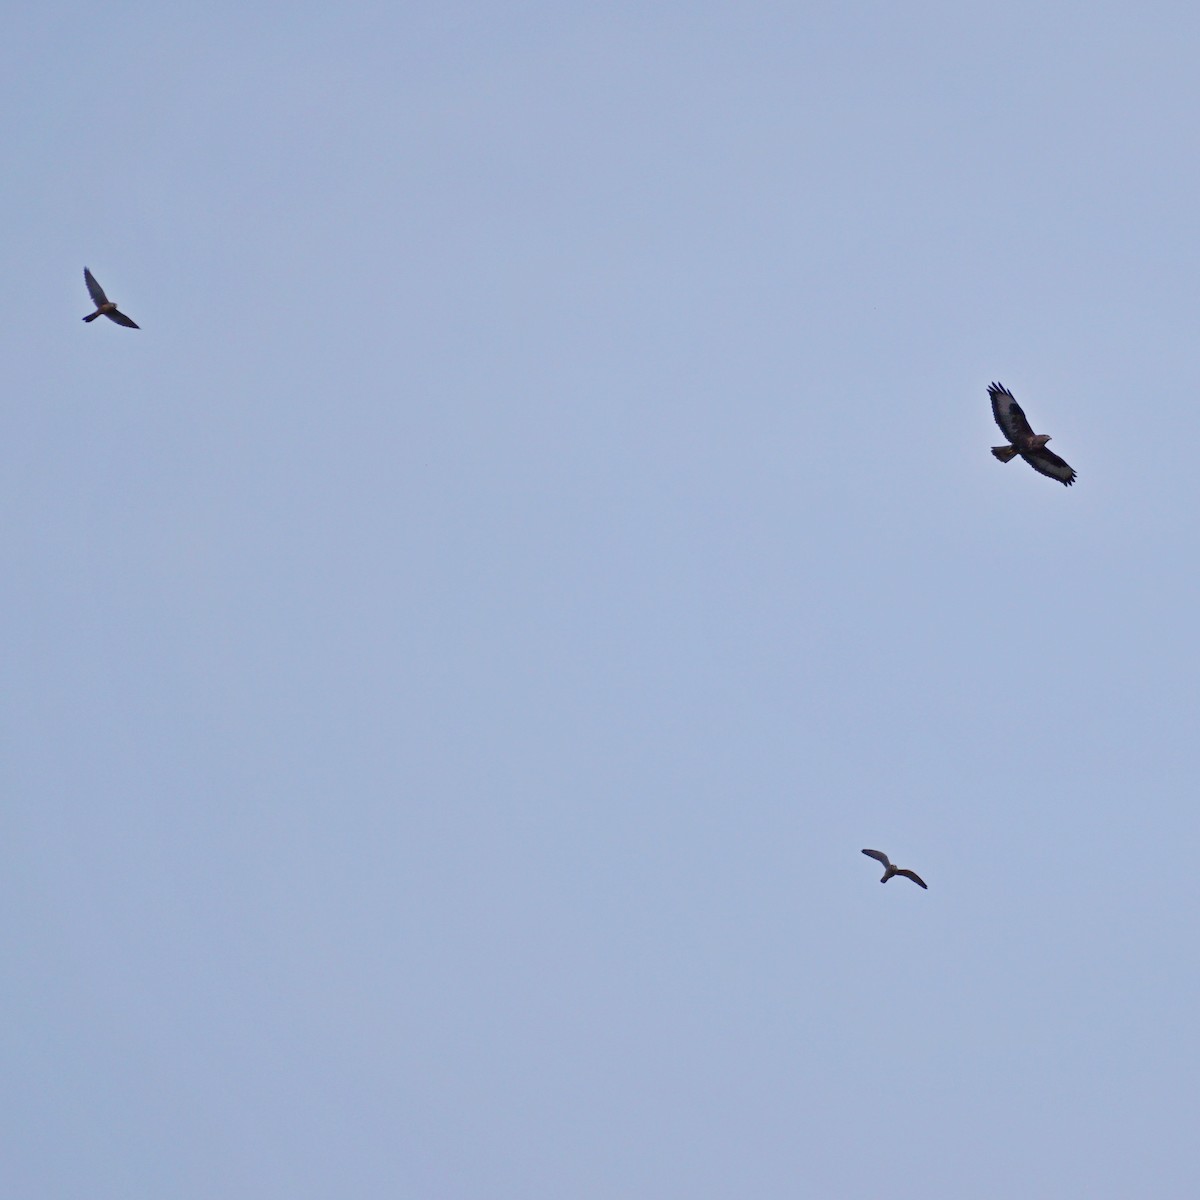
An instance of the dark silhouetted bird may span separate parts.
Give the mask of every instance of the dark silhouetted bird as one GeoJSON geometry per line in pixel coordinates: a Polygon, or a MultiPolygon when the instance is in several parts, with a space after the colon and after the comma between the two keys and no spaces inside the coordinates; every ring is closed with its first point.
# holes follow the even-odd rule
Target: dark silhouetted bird
{"type": "Polygon", "coordinates": [[[109,317],[114,322],[126,327],[136,329],[140,328],[134,321],[120,311],[115,302],[108,300],[107,296],[88,268],[84,267],[84,273],[85,281],[90,295],[96,306],[96,311],[84,317],[83,321],[90,322],[102,315],[109,317]]]}
{"type": "Polygon", "coordinates": [[[916,873],[908,869],[900,869],[892,864],[886,854],[880,851],[871,849],[863,849],[862,853],[876,860],[884,866],[884,873],[880,882],[885,883],[894,876],[903,876],[913,881],[922,888],[927,890],[927,885],[916,873]]]}
{"type": "Polygon", "coordinates": [[[1051,437],[1045,434],[1034,434],[1031,426],[1022,409],[1008,390],[997,383],[989,385],[989,393],[996,422],[1011,444],[992,448],[992,453],[1000,462],[1007,462],[1019,455],[1037,471],[1068,486],[1073,484],[1077,476],[1075,471],[1059,456],[1045,447],[1051,437]]]}

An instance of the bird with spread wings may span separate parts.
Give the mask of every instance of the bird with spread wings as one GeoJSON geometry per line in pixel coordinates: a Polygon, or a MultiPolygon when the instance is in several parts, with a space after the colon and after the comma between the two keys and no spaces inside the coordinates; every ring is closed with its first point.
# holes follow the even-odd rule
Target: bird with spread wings
{"type": "Polygon", "coordinates": [[[106,316],[114,322],[126,327],[136,329],[140,328],[133,320],[119,310],[115,302],[110,301],[90,270],[85,265],[84,272],[85,282],[90,295],[96,306],[96,311],[82,318],[84,322],[90,322],[102,315],[106,316]]]}
{"type": "Polygon", "coordinates": [[[863,849],[861,853],[876,860],[884,866],[884,873],[880,882],[885,883],[894,876],[902,876],[911,880],[927,891],[927,885],[916,873],[909,869],[901,869],[892,864],[887,855],[881,851],[870,849],[863,849]]]}
{"type": "Polygon", "coordinates": [[[1073,484],[1077,476],[1075,471],[1060,457],[1046,448],[1046,443],[1051,439],[1049,435],[1035,434],[1023,411],[1009,391],[997,383],[992,383],[988,389],[996,422],[1011,444],[992,448],[992,454],[1003,463],[1019,455],[1038,472],[1069,486],[1073,484]]]}

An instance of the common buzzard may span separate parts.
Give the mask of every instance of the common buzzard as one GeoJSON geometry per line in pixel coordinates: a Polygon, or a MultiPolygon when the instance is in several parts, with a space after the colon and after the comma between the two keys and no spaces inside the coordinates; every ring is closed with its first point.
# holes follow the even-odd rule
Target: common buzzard
{"type": "Polygon", "coordinates": [[[891,863],[887,855],[880,851],[869,849],[863,849],[862,853],[880,862],[885,869],[880,882],[885,883],[894,876],[903,876],[913,881],[923,889],[927,889],[925,882],[912,870],[898,868],[891,863]]]}
{"type": "Polygon", "coordinates": [[[1002,462],[1008,462],[1018,454],[1037,471],[1068,486],[1073,485],[1077,474],[1061,457],[1045,448],[1050,435],[1034,433],[1023,411],[1009,391],[998,383],[992,383],[988,389],[996,422],[1011,444],[992,448],[991,453],[1002,462]]]}
{"type": "Polygon", "coordinates": [[[115,302],[109,301],[105,293],[87,267],[84,270],[85,281],[90,295],[96,306],[96,311],[84,317],[83,322],[90,322],[102,315],[109,317],[114,322],[126,327],[137,329],[141,328],[132,319],[120,312],[115,302]]]}

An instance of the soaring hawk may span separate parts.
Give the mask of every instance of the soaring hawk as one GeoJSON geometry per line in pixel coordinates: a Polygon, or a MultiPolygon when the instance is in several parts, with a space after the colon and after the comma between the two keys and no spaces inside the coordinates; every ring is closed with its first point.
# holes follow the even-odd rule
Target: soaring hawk
{"type": "Polygon", "coordinates": [[[1034,433],[1023,411],[1009,391],[1001,385],[993,382],[988,389],[996,422],[1011,444],[992,448],[992,454],[1002,462],[1008,462],[1018,454],[1037,471],[1068,486],[1073,485],[1077,473],[1060,457],[1046,448],[1046,443],[1051,439],[1049,435],[1034,433]]]}
{"type": "Polygon", "coordinates": [[[84,267],[85,282],[91,297],[96,306],[96,311],[84,317],[83,321],[90,322],[102,315],[109,317],[114,322],[126,327],[136,329],[140,328],[132,319],[120,312],[115,302],[109,301],[105,293],[88,268],[84,267]]]}

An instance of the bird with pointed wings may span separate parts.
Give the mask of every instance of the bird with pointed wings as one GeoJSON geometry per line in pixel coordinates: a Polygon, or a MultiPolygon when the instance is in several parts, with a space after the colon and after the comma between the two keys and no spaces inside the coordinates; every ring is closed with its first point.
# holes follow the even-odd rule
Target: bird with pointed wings
{"type": "Polygon", "coordinates": [[[876,860],[884,866],[884,873],[880,882],[885,883],[894,876],[902,876],[911,880],[927,891],[927,885],[916,873],[909,869],[901,869],[892,864],[887,855],[881,851],[870,849],[863,849],[861,853],[876,860]]]}
{"type": "Polygon", "coordinates": [[[85,266],[84,271],[85,282],[90,295],[96,306],[96,311],[84,317],[83,322],[90,322],[102,315],[123,326],[135,329],[140,328],[133,320],[119,310],[115,302],[110,301],[101,287],[89,269],[85,266]]]}
{"type": "Polygon", "coordinates": [[[1023,411],[1009,390],[993,382],[988,389],[996,422],[1011,444],[992,448],[991,453],[1003,463],[1019,455],[1038,472],[1069,486],[1073,484],[1077,476],[1075,471],[1060,457],[1046,448],[1050,435],[1034,433],[1023,411]]]}

